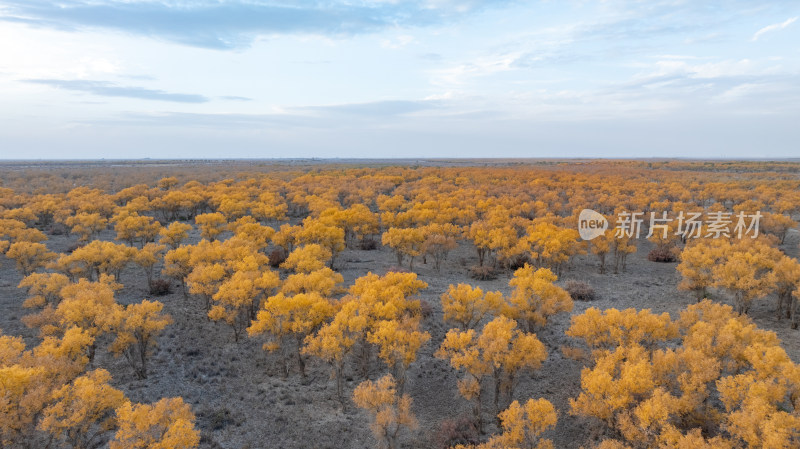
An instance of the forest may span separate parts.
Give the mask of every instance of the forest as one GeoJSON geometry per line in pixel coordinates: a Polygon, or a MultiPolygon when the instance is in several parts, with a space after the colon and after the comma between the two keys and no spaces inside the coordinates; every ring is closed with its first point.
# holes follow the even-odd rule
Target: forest
{"type": "Polygon", "coordinates": [[[800,447],[800,268],[800,163],[759,161],[487,159],[395,161],[137,161],[3,162],[0,170],[0,448],[389,448],[779,449],[800,447]],[[578,217],[586,208],[606,218],[609,229],[589,241],[581,237],[578,217]]]}

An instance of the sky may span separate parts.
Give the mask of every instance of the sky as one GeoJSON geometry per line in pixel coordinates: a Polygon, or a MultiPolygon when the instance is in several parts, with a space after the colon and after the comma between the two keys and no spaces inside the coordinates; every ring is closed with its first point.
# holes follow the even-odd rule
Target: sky
{"type": "Polygon", "coordinates": [[[608,157],[773,158],[800,157],[800,1],[767,0],[545,0],[541,1],[471,0],[352,0],[346,1],[226,0],[0,0],[0,159],[159,158],[367,158],[608,157]]]}

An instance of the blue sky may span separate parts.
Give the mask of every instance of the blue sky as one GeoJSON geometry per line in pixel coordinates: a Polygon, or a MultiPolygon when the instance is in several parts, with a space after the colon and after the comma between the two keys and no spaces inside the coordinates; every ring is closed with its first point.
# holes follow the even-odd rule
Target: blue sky
{"type": "Polygon", "coordinates": [[[9,158],[426,157],[800,157],[800,5],[799,1],[687,0],[598,1],[362,0],[339,1],[235,0],[0,0],[0,157],[9,158]]]}

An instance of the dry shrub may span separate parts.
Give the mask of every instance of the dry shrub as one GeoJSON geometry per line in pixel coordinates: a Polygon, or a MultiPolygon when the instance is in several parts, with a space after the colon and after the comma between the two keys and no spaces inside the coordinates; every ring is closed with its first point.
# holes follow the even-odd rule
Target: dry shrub
{"type": "Polygon", "coordinates": [[[162,279],[155,279],[150,285],[149,291],[151,295],[158,296],[162,296],[167,295],[172,293],[172,287],[169,281],[162,279]]]}
{"type": "Polygon", "coordinates": [[[441,422],[434,438],[435,444],[437,448],[446,449],[454,447],[458,445],[473,445],[479,443],[479,432],[474,419],[470,417],[463,416],[453,419],[446,419],[441,422]]]}
{"type": "Polygon", "coordinates": [[[358,244],[358,248],[362,250],[375,250],[377,249],[379,245],[377,240],[373,238],[364,238],[360,240],[358,244]]]}
{"type": "Polygon", "coordinates": [[[426,318],[430,317],[433,313],[433,308],[429,302],[425,300],[420,300],[420,313],[422,317],[422,318],[426,318]]]}
{"type": "Polygon", "coordinates": [[[569,359],[578,361],[583,360],[587,357],[585,351],[580,348],[572,347],[573,346],[562,345],[560,349],[564,357],[569,359]]]}
{"type": "Polygon", "coordinates": [[[655,262],[667,263],[676,262],[677,258],[675,253],[672,249],[668,248],[655,248],[648,253],[648,260],[655,262]]]}
{"type": "Polygon", "coordinates": [[[276,268],[280,266],[287,258],[286,251],[282,248],[274,248],[269,254],[269,263],[271,267],[276,268]]]}
{"type": "Polygon", "coordinates": [[[591,286],[584,282],[572,280],[565,282],[564,287],[574,301],[591,301],[596,299],[596,292],[591,286]]]}
{"type": "Polygon", "coordinates": [[[69,233],[69,229],[64,224],[60,223],[54,223],[49,226],[47,233],[53,236],[58,236],[65,235],[69,233]]]}
{"type": "Polygon", "coordinates": [[[478,280],[492,280],[497,278],[496,273],[493,267],[489,266],[473,266],[469,268],[471,278],[478,280]]]}
{"type": "Polygon", "coordinates": [[[521,254],[523,255],[518,255],[506,261],[506,266],[510,269],[515,271],[516,270],[523,267],[527,264],[533,264],[528,254],[521,254]]]}

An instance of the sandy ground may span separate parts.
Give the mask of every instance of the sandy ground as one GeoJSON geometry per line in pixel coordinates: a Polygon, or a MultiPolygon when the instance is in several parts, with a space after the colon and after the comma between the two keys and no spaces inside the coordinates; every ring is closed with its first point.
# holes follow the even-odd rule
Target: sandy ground
{"type": "MultiPolygon", "coordinates": [[[[170,396],[181,396],[193,407],[202,436],[201,448],[301,448],[342,449],[371,448],[377,446],[369,430],[369,417],[351,404],[341,411],[328,365],[309,359],[307,379],[296,373],[285,379],[280,373],[280,355],[263,352],[261,340],[246,338],[235,344],[230,328],[206,319],[199,299],[184,299],[176,286],[175,293],[159,298],[175,321],[159,338],[159,347],[151,359],[150,378],[138,381],[123,358],[117,358],[100,348],[95,365],[111,371],[114,385],[135,401],[149,402],[170,396]]],[[[433,448],[439,422],[469,413],[469,404],[457,394],[455,373],[446,362],[432,357],[449,327],[443,323],[439,297],[451,283],[467,282],[485,289],[506,291],[511,272],[504,272],[494,281],[470,280],[467,268],[477,262],[473,247],[463,242],[437,274],[432,264],[415,263],[415,270],[430,286],[419,295],[433,306],[434,313],[423,322],[432,339],[409,370],[406,390],[414,399],[413,408],[421,427],[403,440],[406,447],[433,448]]],[[[629,257],[627,272],[599,274],[595,257],[577,256],[571,269],[563,273],[559,283],[572,279],[585,281],[595,288],[600,298],[590,303],[576,302],[573,314],[580,314],[589,307],[650,309],[676,316],[681,309],[695,301],[690,294],[675,290],[679,280],[674,263],[664,264],[646,261],[650,243],[641,239],[638,252],[629,257]]],[[[548,347],[549,357],[539,371],[523,375],[513,396],[520,400],[542,397],[552,401],[560,413],[557,427],[546,434],[558,448],[574,448],[594,442],[600,436],[596,422],[570,416],[568,400],[579,393],[581,363],[563,357],[558,349],[570,340],[564,335],[571,315],[563,314],[554,318],[538,336],[548,347]]],[[[21,307],[25,292],[15,288],[21,278],[9,259],[0,258],[0,327],[7,335],[24,335],[30,344],[36,344],[35,331],[24,327],[19,317],[31,312],[21,307]]],[[[372,251],[346,250],[340,257],[338,266],[347,284],[370,271],[382,274],[397,262],[389,248],[372,251]]],[[[774,311],[774,297],[756,303],[750,315],[760,327],[775,331],[793,360],[800,361],[799,331],[790,330],[788,320],[777,321],[774,311]]],[[[135,267],[128,267],[120,278],[125,287],[117,296],[120,303],[137,302],[147,297],[144,275],[135,267]]],[[[63,252],[76,241],[74,236],[51,236],[47,244],[53,250],[63,252]]],[[[782,248],[797,258],[798,235],[793,229],[782,248]]],[[[349,394],[360,380],[350,366],[345,386],[349,394]]],[[[369,377],[376,379],[386,371],[377,361],[369,377]]],[[[100,238],[113,239],[113,232],[105,231],[100,238]]]]}

